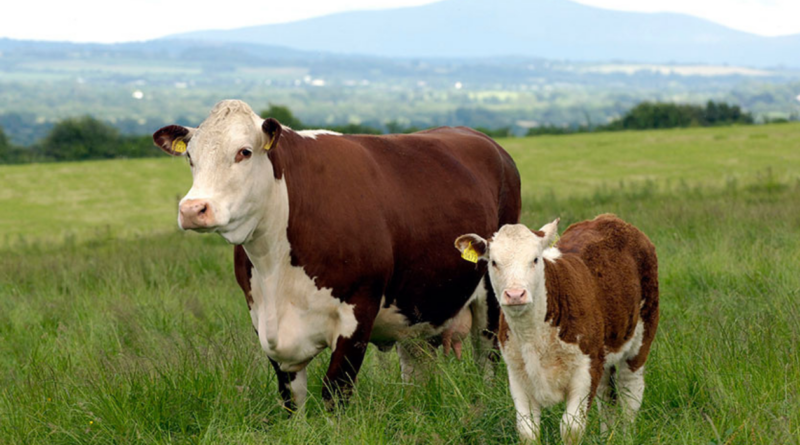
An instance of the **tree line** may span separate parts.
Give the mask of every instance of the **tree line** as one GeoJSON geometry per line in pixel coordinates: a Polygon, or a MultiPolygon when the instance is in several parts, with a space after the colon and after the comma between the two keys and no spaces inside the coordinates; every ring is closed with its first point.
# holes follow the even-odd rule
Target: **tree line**
{"type": "MultiPolygon", "coordinates": [[[[21,147],[13,145],[0,126],[0,163],[14,163],[148,157],[161,154],[153,145],[149,135],[124,135],[112,125],[90,116],[69,118],[56,123],[45,137],[30,147],[21,147]]],[[[647,102],[641,103],[619,118],[605,125],[564,127],[545,125],[529,129],[526,136],[550,135],[589,132],[717,126],[726,125],[749,125],[755,122],[752,115],[742,110],[739,106],[710,101],[703,106],[682,104],[647,102]]],[[[395,121],[386,122],[384,129],[361,124],[326,126],[329,130],[347,134],[411,133],[422,129],[411,126],[404,126],[395,121]]],[[[271,105],[260,113],[263,118],[272,117],[299,131],[308,127],[285,106],[271,105]]],[[[477,130],[496,138],[513,136],[512,127],[505,127],[493,129],[478,127],[477,130]]]]}

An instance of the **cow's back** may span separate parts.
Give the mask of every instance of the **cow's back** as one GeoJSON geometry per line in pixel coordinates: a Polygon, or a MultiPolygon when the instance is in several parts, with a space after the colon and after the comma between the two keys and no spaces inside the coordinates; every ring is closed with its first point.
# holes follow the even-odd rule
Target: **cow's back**
{"type": "Polygon", "coordinates": [[[657,321],[658,290],[657,285],[657,260],[654,246],[647,236],[631,224],[625,222],[613,215],[605,214],[591,220],[571,225],[563,234],[558,243],[559,248],[564,255],[576,254],[587,267],[594,280],[597,291],[596,300],[605,316],[606,345],[611,351],[621,347],[634,333],[637,323],[641,320],[647,325],[657,321]],[[643,307],[642,299],[649,299],[643,307]]]}
{"type": "Polygon", "coordinates": [[[270,153],[277,174],[286,179],[290,211],[288,233],[293,264],[301,266],[321,286],[331,288],[335,297],[346,299],[355,287],[381,288],[387,306],[394,302],[412,322],[426,321],[438,326],[456,314],[475,288],[485,270],[485,264],[477,265],[462,261],[453,251],[452,240],[464,233],[476,233],[489,238],[502,224],[518,222],[521,204],[519,175],[511,157],[490,138],[473,130],[462,128],[442,128],[408,135],[366,136],[344,136],[322,135],[313,141],[292,132],[282,138],[282,145],[270,153]]]}

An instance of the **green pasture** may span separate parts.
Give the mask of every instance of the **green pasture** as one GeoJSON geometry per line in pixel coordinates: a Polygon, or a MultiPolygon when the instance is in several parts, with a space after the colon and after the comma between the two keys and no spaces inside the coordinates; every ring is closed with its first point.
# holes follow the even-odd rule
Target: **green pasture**
{"type": "MultiPolygon", "coordinates": [[[[319,396],[328,355],[322,355],[309,366],[309,404],[291,419],[279,406],[275,376],[254,335],[246,305],[233,277],[231,250],[219,237],[180,233],[176,227],[176,201],[192,183],[185,161],[168,158],[0,167],[0,302],[0,444],[238,443],[323,444],[476,444],[517,443],[514,414],[502,362],[487,379],[469,359],[435,358],[428,381],[403,385],[396,355],[370,348],[351,404],[332,413],[325,410],[319,396]]],[[[794,125],[767,126],[527,138],[501,141],[519,163],[525,191],[523,222],[536,227],[560,215],[563,230],[568,224],[610,211],[640,227],[656,243],[660,264],[662,322],[647,366],[644,404],[634,426],[619,425],[607,436],[601,436],[597,413],[592,411],[585,444],[800,444],[800,126],[794,125]]],[[[559,406],[545,413],[543,443],[558,443],[559,406]]]]}

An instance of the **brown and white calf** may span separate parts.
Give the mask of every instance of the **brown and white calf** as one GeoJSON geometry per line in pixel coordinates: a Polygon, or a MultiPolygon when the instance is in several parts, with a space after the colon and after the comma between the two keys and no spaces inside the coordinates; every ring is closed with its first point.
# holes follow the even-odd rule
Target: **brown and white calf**
{"type": "MultiPolygon", "coordinates": [[[[252,322],[262,346],[277,373],[285,406],[301,405],[306,395],[306,366],[322,349],[333,349],[322,395],[329,401],[334,393],[347,393],[360,368],[369,341],[385,348],[399,341],[404,376],[413,374],[413,354],[404,353],[405,339],[435,337],[450,329],[457,333],[464,323],[452,323],[466,307],[479,312],[470,318],[473,332],[495,329],[498,318],[485,315],[493,307],[482,280],[487,266],[474,266],[452,255],[451,241],[461,233],[474,232],[488,236],[504,224],[517,222],[520,214],[520,178],[512,158],[496,143],[481,133],[465,128],[439,128],[408,135],[364,136],[318,131],[295,131],[272,119],[260,119],[244,101],[221,101],[197,129],[172,125],[155,132],[154,142],[170,155],[188,157],[193,177],[193,187],[180,202],[178,222],[183,229],[220,233],[234,247],[236,277],[246,296],[252,322]]],[[[459,342],[459,336],[450,335],[448,341],[459,342]]]]}
{"type": "Polygon", "coordinates": [[[561,435],[566,443],[578,442],[585,428],[587,413],[596,395],[609,405],[618,399],[628,420],[632,420],[641,405],[644,388],[644,365],[656,332],[659,317],[657,263],[655,248],[646,235],[633,226],[612,215],[602,215],[592,220],[574,224],[567,229],[554,247],[550,247],[557,234],[558,219],[534,232],[522,225],[505,225],[488,241],[475,234],[463,235],[456,240],[456,247],[489,262],[489,275],[502,309],[499,336],[502,354],[507,365],[510,389],[517,414],[517,428],[522,439],[533,439],[539,436],[541,409],[566,400],[566,409],[561,422],[561,435]]]}

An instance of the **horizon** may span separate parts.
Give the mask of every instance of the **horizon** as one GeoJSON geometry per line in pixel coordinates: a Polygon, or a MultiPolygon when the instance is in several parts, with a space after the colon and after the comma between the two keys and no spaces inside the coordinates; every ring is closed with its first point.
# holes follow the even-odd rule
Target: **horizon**
{"type": "MultiPolygon", "coordinates": [[[[172,1],[168,6],[148,0],[139,4],[153,8],[139,8],[126,12],[131,19],[122,23],[117,19],[119,12],[112,6],[92,0],[79,0],[68,4],[47,5],[53,12],[43,17],[36,9],[41,6],[34,3],[14,6],[17,10],[28,9],[31,13],[9,14],[0,19],[1,38],[55,42],[112,44],[148,41],[186,32],[236,29],[254,26],[296,22],[341,13],[370,10],[385,10],[421,6],[448,0],[386,0],[378,7],[368,0],[298,0],[291,5],[272,5],[265,12],[259,9],[260,3],[249,0],[233,0],[223,12],[190,7],[187,0],[172,1]],[[183,20],[153,20],[151,10],[158,10],[165,16],[179,16],[187,11],[194,13],[183,20]],[[263,14],[241,14],[249,9],[263,14]]],[[[565,0],[591,7],[612,10],[653,14],[660,13],[675,13],[700,18],[741,32],[768,37],[800,35],[800,22],[791,18],[800,16],[800,3],[789,0],[708,0],[699,2],[687,0],[654,0],[645,4],[632,0],[565,0]]]]}

